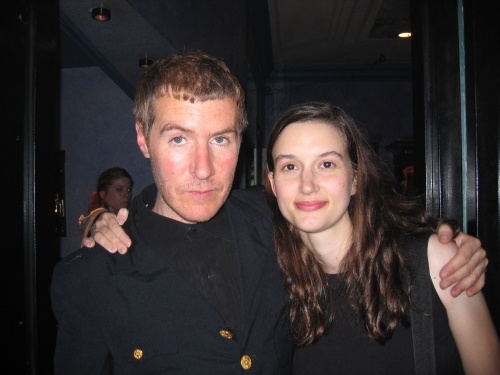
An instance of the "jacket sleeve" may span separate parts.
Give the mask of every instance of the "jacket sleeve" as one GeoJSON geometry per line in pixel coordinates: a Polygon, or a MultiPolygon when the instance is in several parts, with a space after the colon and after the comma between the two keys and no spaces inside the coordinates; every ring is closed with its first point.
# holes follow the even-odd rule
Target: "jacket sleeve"
{"type": "Polygon", "coordinates": [[[86,288],[85,278],[80,276],[71,270],[71,261],[66,258],[55,266],[51,288],[52,307],[56,318],[59,322],[54,362],[54,375],[65,375],[112,374],[112,363],[110,353],[98,324],[95,320],[96,311],[90,311],[88,295],[86,288]]]}

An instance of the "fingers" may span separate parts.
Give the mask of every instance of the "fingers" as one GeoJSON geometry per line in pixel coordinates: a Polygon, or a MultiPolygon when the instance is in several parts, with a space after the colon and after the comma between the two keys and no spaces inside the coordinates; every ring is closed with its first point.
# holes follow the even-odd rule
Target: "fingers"
{"type": "Polygon", "coordinates": [[[454,232],[451,227],[447,224],[443,223],[438,226],[437,231],[438,239],[440,243],[445,244],[449,243],[453,238],[454,234],[454,232]]]}
{"type": "MultiPolygon", "coordinates": [[[[444,266],[440,272],[440,277],[444,279],[453,274],[462,267],[464,267],[470,260],[477,251],[482,255],[480,259],[486,257],[486,253],[484,249],[481,248],[481,242],[476,238],[461,232],[453,239],[459,247],[455,256],[444,266]]],[[[479,259],[470,270],[469,274],[480,261],[479,259]]],[[[449,283],[445,288],[454,283],[449,283]]],[[[449,232],[443,228],[443,230],[449,234],[449,232]]],[[[442,244],[443,242],[440,237],[439,239],[442,244]]],[[[460,279],[455,281],[459,281],[460,279]]]]}
{"type": "MultiPolygon", "coordinates": [[[[93,232],[93,239],[107,250],[113,253],[117,251],[122,254],[126,253],[131,244],[131,240],[130,239],[117,221],[117,217],[113,214],[109,213],[104,213],[95,224],[95,229],[93,232]]],[[[121,218],[128,216],[128,212],[121,214],[121,218]]]]}
{"type": "Polygon", "coordinates": [[[111,253],[115,253],[118,249],[118,247],[113,241],[108,239],[106,235],[105,235],[100,231],[97,230],[93,232],[93,236],[94,240],[108,251],[111,253]]]}
{"type": "Polygon", "coordinates": [[[470,250],[470,254],[472,257],[472,253],[476,251],[483,250],[481,246],[481,241],[475,237],[474,237],[462,232],[459,232],[454,239],[456,243],[460,248],[464,246],[468,246],[466,247],[470,250]]]}
{"type": "Polygon", "coordinates": [[[465,291],[467,296],[472,296],[476,294],[481,291],[485,284],[485,277],[486,267],[488,260],[484,258],[484,262],[481,262],[481,265],[475,268],[471,275],[468,276],[452,287],[451,292],[452,296],[456,297],[465,291]]]}
{"type": "Polygon", "coordinates": [[[82,247],[93,248],[91,247],[95,246],[95,241],[90,237],[84,237],[82,240],[81,248],[82,247]]]}
{"type": "Polygon", "coordinates": [[[125,222],[127,220],[129,211],[125,208],[123,208],[118,211],[116,218],[116,219],[119,225],[123,225],[125,222]]]}
{"type": "Polygon", "coordinates": [[[466,264],[440,282],[440,288],[445,289],[451,285],[454,285],[450,292],[453,297],[455,297],[466,291],[468,296],[471,296],[479,292],[483,287],[485,282],[485,278],[484,274],[489,260],[486,257],[486,253],[484,249],[480,249],[480,251],[477,251],[466,264]]]}

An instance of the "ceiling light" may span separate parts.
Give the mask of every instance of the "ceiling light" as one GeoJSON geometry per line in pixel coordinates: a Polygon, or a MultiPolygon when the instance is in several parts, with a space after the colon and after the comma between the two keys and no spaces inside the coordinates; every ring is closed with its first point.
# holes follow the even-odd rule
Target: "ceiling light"
{"type": "Polygon", "coordinates": [[[93,19],[98,21],[103,22],[110,20],[111,16],[111,14],[110,10],[102,7],[102,3],[100,8],[93,8],[92,11],[92,17],[93,19]]]}
{"type": "Polygon", "coordinates": [[[411,37],[411,32],[402,32],[397,35],[401,38],[407,38],[411,37]]]}
{"type": "Polygon", "coordinates": [[[139,62],[139,66],[142,68],[146,69],[150,67],[153,63],[153,60],[146,57],[147,58],[140,59],[139,62]]]}

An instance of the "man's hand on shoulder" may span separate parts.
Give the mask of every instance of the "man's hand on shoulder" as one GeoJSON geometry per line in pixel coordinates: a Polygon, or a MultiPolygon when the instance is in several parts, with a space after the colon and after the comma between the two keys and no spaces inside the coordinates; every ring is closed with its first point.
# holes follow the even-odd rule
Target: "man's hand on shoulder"
{"type": "Polygon", "coordinates": [[[486,252],[481,246],[480,240],[461,232],[456,236],[452,228],[447,224],[443,224],[438,227],[437,231],[439,242],[445,244],[454,240],[459,247],[455,256],[444,266],[440,272],[441,281],[440,282],[440,288],[445,289],[452,285],[453,286],[450,292],[454,298],[465,291],[467,296],[472,296],[479,292],[484,287],[485,281],[485,273],[488,262],[486,256],[486,252]]]}
{"type": "Polygon", "coordinates": [[[128,217],[128,210],[124,208],[119,210],[117,215],[108,212],[101,214],[97,221],[94,224],[91,231],[92,237],[83,238],[82,245],[88,247],[92,247],[97,243],[99,244],[111,253],[119,252],[121,254],[125,254],[132,243],[130,238],[121,227],[124,224],[128,217]]]}

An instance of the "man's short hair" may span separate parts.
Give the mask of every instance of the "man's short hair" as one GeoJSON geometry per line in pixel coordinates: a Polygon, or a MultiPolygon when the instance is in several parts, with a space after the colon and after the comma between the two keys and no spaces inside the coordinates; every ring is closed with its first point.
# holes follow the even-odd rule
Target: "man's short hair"
{"type": "Polygon", "coordinates": [[[156,115],[155,104],[158,98],[168,95],[178,100],[188,100],[193,103],[231,98],[236,101],[238,109],[238,129],[240,136],[248,124],[245,106],[245,97],[242,87],[236,78],[222,61],[201,52],[184,52],[173,54],[167,58],[155,62],[141,77],[136,90],[134,110],[135,120],[142,125],[144,134],[147,141],[149,137],[149,132],[155,120],[156,115]]]}

